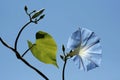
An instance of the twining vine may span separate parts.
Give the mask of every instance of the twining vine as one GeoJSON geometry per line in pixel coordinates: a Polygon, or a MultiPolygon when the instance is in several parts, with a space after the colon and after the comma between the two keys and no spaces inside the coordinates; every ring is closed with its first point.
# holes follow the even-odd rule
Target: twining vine
{"type": "Polygon", "coordinates": [[[12,47],[9,45],[0,37],[0,40],[3,45],[8,48],[14,52],[17,58],[18,59],[22,61],[24,63],[29,67],[35,71],[46,80],[49,80],[48,77],[39,70],[33,66],[27,61],[22,57],[34,46],[34,45],[28,49],[22,54],[24,55],[20,55],[19,51],[17,50],[17,46],[19,38],[22,32],[29,24],[33,23],[37,24],[38,22],[39,21],[44,18],[45,14],[42,14],[44,10],[45,9],[43,9],[38,12],[35,11],[37,10],[31,11],[33,12],[28,13],[28,9],[26,5],[24,8],[24,9],[26,13],[29,17],[29,21],[22,27],[18,33],[18,34],[15,41],[14,47],[12,47]]]}

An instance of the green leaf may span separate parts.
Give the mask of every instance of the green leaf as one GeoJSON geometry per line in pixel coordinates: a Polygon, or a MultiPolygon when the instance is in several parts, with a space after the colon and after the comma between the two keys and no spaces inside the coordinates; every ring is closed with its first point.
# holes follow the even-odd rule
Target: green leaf
{"type": "Polygon", "coordinates": [[[40,15],[42,14],[45,9],[42,9],[38,11],[32,16],[32,19],[36,18],[40,15]]]}
{"type": "MultiPolygon", "coordinates": [[[[40,31],[36,33],[36,44],[35,42],[36,45],[31,48],[31,51],[34,56],[39,60],[44,63],[48,64],[52,64],[56,66],[57,67],[58,67],[56,59],[57,47],[57,46],[54,40],[51,35],[45,32],[41,31],[40,31]]],[[[28,43],[29,48],[33,45],[29,40],[28,43]]]]}

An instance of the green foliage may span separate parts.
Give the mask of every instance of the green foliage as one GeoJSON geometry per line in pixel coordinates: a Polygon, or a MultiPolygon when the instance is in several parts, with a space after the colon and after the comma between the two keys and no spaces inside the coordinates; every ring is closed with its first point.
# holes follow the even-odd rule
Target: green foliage
{"type": "MultiPolygon", "coordinates": [[[[57,67],[58,67],[57,64],[56,58],[57,46],[54,40],[51,35],[45,32],[41,31],[40,31],[36,33],[36,44],[35,42],[36,45],[31,48],[31,51],[34,56],[39,60],[44,63],[48,64],[52,64],[56,66],[57,67]]],[[[28,43],[29,48],[33,45],[29,40],[28,43]]]]}

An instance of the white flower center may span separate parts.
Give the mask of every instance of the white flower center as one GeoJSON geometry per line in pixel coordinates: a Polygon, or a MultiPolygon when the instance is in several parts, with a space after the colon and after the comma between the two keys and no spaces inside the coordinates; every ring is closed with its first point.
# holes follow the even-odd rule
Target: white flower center
{"type": "Polygon", "coordinates": [[[79,55],[83,57],[85,57],[87,54],[87,50],[86,52],[85,48],[80,48],[79,51],[79,55]]]}

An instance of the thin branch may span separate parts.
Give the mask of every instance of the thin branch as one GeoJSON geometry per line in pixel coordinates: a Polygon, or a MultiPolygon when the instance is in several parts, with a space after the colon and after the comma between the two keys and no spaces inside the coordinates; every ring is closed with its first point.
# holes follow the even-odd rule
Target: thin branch
{"type": "Polygon", "coordinates": [[[24,63],[29,67],[35,71],[41,76],[45,79],[48,80],[49,80],[45,75],[33,66],[23,58],[21,57],[23,56],[20,56],[19,52],[13,48],[9,46],[6,42],[5,43],[1,37],[0,36],[0,40],[2,44],[13,51],[16,55],[16,57],[24,63]]]}
{"type": "Polygon", "coordinates": [[[24,57],[25,54],[35,45],[37,44],[34,44],[23,53],[22,57],[24,57]]]}
{"type": "Polygon", "coordinates": [[[0,40],[3,45],[12,50],[13,50],[13,48],[9,46],[5,41],[4,43],[4,41],[0,36],[0,40]]]}
{"type": "Polygon", "coordinates": [[[19,59],[29,67],[36,71],[39,75],[43,77],[44,79],[49,80],[45,75],[36,68],[29,63],[23,58],[20,56],[19,55],[19,59]]]}
{"type": "Polygon", "coordinates": [[[25,29],[23,28],[28,27],[26,26],[33,22],[30,21],[26,23],[20,30],[16,38],[14,45],[15,50],[17,50],[18,39],[19,39],[21,32],[25,29]]]}
{"type": "MultiPolygon", "coordinates": [[[[35,23],[36,25],[36,21],[33,21],[31,17],[31,14],[35,12],[36,11],[34,11],[29,14],[27,11],[27,6],[25,9],[26,13],[29,17],[30,21],[29,19],[29,22],[28,22],[22,27],[18,33],[14,43],[14,48],[10,46],[0,37],[0,40],[3,45],[8,48],[12,50],[15,54],[18,60],[19,59],[20,60],[29,67],[35,71],[41,76],[45,79],[48,80],[49,80],[43,73],[33,66],[22,57],[35,45],[33,45],[22,54],[24,55],[21,56],[17,49],[18,40],[23,30],[31,23],[35,23]]],[[[45,16],[41,17],[41,20],[43,17],[45,16]]]]}
{"type": "Polygon", "coordinates": [[[36,12],[36,10],[33,10],[33,11],[28,14],[30,15],[36,12]]]}

